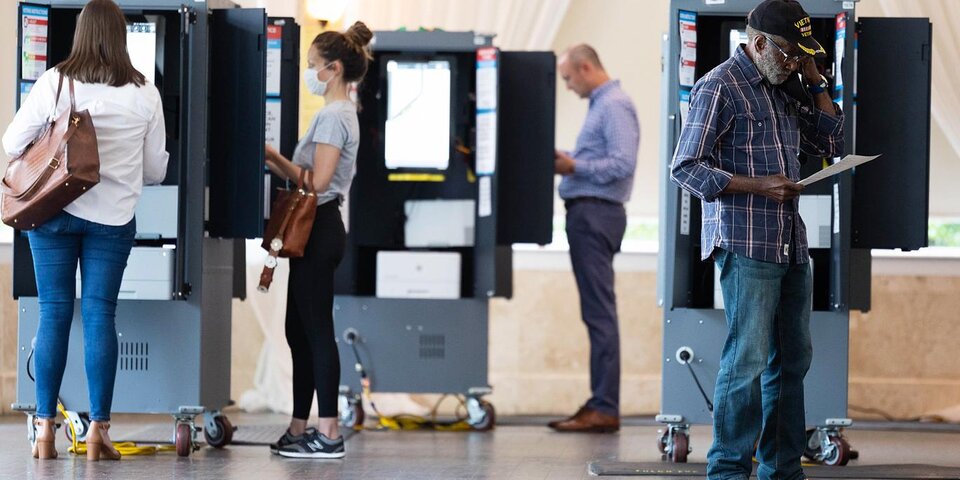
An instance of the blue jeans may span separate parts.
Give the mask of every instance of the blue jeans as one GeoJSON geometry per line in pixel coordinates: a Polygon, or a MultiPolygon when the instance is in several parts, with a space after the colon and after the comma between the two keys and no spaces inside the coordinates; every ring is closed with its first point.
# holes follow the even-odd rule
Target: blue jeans
{"type": "Polygon", "coordinates": [[[121,281],[134,240],[136,226],[135,219],[122,226],[110,226],[91,222],[63,212],[28,233],[35,269],[40,315],[35,348],[37,416],[41,418],[55,418],[59,392],[66,364],[76,292],[75,276],[79,260],[82,281],[81,308],[85,361],[90,403],[90,419],[96,421],[109,421],[117,366],[118,344],[115,326],[115,314],[121,281]]]}
{"type": "Polygon", "coordinates": [[[714,442],[708,453],[708,480],[748,480],[752,470],[752,454],[757,453],[759,479],[795,480],[804,478],[800,462],[806,438],[803,381],[812,359],[812,349],[809,329],[812,283],[809,264],[780,264],[757,261],[718,248],[714,257],[719,268],[728,332],[722,353],[714,396],[714,442]]]}

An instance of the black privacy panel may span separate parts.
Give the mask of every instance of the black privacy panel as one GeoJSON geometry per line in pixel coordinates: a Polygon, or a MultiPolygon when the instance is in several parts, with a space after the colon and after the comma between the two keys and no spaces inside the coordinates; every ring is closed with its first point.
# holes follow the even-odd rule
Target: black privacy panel
{"type": "Polygon", "coordinates": [[[208,230],[212,236],[226,238],[256,238],[262,236],[263,222],[265,115],[266,49],[266,15],[263,9],[226,9],[212,11],[210,29],[210,111],[208,116],[210,137],[209,142],[210,165],[207,174],[210,189],[208,230]]]}
{"type": "Polygon", "coordinates": [[[500,87],[497,166],[498,170],[497,244],[529,243],[546,244],[551,243],[554,194],[555,107],[556,87],[556,58],[552,52],[501,52],[500,65],[500,87]]]}
{"type": "Polygon", "coordinates": [[[929,179],[930,100],[931,64],[931,24],[927,18],[864,18],[860,20],[857,84],[856,153],[863,155],[883,154],[879,158],[855,170],[854,180],[851,247],[858,248],[913,250],[927,246],[929,179]]]}

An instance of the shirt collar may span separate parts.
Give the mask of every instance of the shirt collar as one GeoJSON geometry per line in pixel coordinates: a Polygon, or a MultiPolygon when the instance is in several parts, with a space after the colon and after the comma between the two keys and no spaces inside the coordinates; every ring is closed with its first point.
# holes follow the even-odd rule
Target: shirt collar
{"type": "Polygon", "coordinates": [[[733,57],[734,62],[739,66],[746,80],[753,86],[758,86],[763,79],[756,65],[746,53],[745,47],[742,43],[736,50],[733,57]]]}
{"type": "Polygon", "coordinates": [[[595,102],[599,98],[606,93],[615,88],[619,88],[620,82],[619,80],[608,80],[608,81],[595,88],[590,94],[589,98],[591,103],[595,102]]]}

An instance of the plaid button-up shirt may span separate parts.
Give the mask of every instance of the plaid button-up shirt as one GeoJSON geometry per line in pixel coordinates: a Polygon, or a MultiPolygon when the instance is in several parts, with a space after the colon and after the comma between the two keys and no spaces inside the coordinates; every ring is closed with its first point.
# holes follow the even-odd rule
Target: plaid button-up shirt
{"type": "Polygon", "coordinates": [[[765,80],[741,46],[732,57],[699,79],[691,92],[690,107],[674,156],[671,174],[673,181],[703,201],[701,258],[707,259],[717,247],[760,261],[786,263],[790,261],[791,249],[795,247],[794,263],[807,263],[809,259],[805,226],[798,212],[799,198],[781,204],[762,195],[721,193],[734,175],[754,177],[782,174],[795,182],[799,180],[799,154],[801,150],[814,158],[839,156],[843,150],[843,114],[835,104],[836,116],[831,116],[815,108],[801,107],[796,100],[765,80]]]}

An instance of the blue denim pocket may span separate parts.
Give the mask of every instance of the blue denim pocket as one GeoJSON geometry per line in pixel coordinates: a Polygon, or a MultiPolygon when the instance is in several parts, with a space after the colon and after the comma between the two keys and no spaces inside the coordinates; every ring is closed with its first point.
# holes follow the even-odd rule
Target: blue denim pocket
{"type": "Polygon", "coordinates": [[[136,233],[136,221],[135,218],[123,225],[107,225],[94,222],[86,222],[86,233],[99,238],[105,238],[124,239],[128,238],[133,239],[136,233]]]}
{"type": "Polygon", "coordinates": [[[68,213],[62,211],[34,229],[35,231],[48,234],[60,234],[67,233],[70,226],[70,222],[73,216],[68,213]]]}

